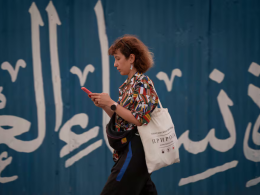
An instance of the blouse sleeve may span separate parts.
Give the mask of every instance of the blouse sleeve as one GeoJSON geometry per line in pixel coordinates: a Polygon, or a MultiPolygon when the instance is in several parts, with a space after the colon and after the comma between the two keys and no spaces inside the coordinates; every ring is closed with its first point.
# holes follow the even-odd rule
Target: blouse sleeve
{"type": "Polygon", "coordinates": [[[136,119],[143,125],[143,124],[147,125],[150,122],[151,118],[151,112],[155,109],[158,104],[158,97],[151,83],[152,82],[149,78],[145,78],[140,81],[138,81],[133,90],[133,101],[134,106],[131,112],[136,119]]]}

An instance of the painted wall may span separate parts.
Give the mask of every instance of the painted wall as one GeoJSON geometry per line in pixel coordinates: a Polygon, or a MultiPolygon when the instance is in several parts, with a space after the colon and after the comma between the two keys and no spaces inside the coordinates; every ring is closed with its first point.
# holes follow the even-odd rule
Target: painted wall
{"type": "Polygon", "coordinates": [[[154,82],[163,106],[168,108],[174,123],[179,141],[179,149],[181,162],[154,172],[152,176],[160,195],[178,194],[183,195],[232,195],[244,195],[259,194],[260,188],[260,76],[260,0],[167,0],[163,1],[147,0],[142,1],[94,0],[53,0],[20,1],[12,0],[0,0],[0,189],[0,195],[56,195],[60,194],[95,195],[100,193],[113,165],[111,150],[108,145],[104,129],[109,119],[101,109],[95,107],[87,96],[80,88],[84,86],[94,92],[108,92],[115,101],[118,97],[118,87],[125,81],[126,77],[122,77],[113,66],[114,59],[106,52],[115,39],[126,34],[136,34],[150,49],[154,54],[155,66],[146,73],[154,82]]]}

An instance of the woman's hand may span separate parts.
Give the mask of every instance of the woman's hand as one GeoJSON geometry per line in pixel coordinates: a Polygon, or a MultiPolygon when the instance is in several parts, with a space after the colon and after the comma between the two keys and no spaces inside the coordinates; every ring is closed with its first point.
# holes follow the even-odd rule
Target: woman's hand
{"type": "Polygon", "coordinates": [[[100,108],[104,109],[106,107],[103,105],[101,105],[95,102],[95,100],[92,100],[95,106],[99,107],[100,108]]]}
{"type": "Polygon", "coordinates": [[[96,106],[98,107],[105,108],[103,107],[108,106],[110,107],[114,102],[107,93],[91,93],[89,96],[96,106]]]}
{"type": "Polygon", "coordinates": [[[98,104],[95,98],[91,96],[93,94],[89,95],[88,95],[90,99],[91,97],[92,102],[93,100],[94,105],[103,109],[105,106],[105,105],[98,104]]]}

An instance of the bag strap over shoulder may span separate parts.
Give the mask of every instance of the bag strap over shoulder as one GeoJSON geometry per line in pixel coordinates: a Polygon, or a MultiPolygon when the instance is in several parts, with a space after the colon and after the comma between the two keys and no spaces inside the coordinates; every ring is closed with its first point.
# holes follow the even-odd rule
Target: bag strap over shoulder
{"type": "Polygon", "coordinates": [[[153,82],[152,80],[152,85],[154,90],[158,97],[158,101],[161,109],[162,108],[163,108],[159,98],[158,94],[155,89],[153,82]]]}

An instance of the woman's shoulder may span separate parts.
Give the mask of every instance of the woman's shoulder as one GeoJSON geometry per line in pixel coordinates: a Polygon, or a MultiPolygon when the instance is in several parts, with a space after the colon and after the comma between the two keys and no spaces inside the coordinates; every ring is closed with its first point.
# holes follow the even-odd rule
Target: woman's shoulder
{"type": "Polygon", "coordinates": [[[149,78],[150,77],[144,74],[140,74],[140,75],[136,81],[136,84],[140,84],[138,85],[143,84],[144,84],[148,85],[153,86],[153,81],[149,78]]]}
{"type": "MultiPolygon", "coordinates": [[[[154,102],[157,101],[158,97],[154,87],[153,82],[147,75],[141,74],[143,75],[140,75],[138,79],[136,81],[134,89],[135,92],[141,94],[145,95],[146,99],[148,97],[152,98],[154,102]]],[[[148,100],[147,101],[148,103],[148,100]]]]}

